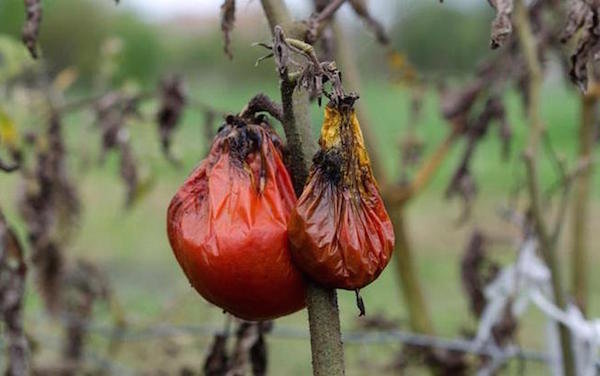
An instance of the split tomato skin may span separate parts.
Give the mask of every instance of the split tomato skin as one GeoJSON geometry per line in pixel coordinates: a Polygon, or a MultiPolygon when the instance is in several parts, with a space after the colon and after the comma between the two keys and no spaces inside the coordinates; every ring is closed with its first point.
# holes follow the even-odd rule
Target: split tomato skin
{"type": "Polygon", "coordinates": [[[274,134],[262,127],[252,126],[252,132],[257,132],[254,140],[239,139],[238,131],[245,131],[234,127],[220,132],[209,155],[189,177],[174,197],[168,209],[167,230],[170,243],[176,258],[193,287],[207,300],[239,318],[254,321],[269,320],[295,312],[305,307],[305,288],[301,274],[291,261],[287,232],[289,217],[296,200],[290,177],[282,160],[281,152],[273,143],[274,134]],[[231,150],[243,143],[251,144],[259,142],[258,150],[242,155],[241,163],[239,150],[231,150]]]}
{"type": "Polygon", "coordinates": [[[375,280],[389,263],[395,242],[393,227],[373,176],[358,121],[352,108],[339,108],[330,104],[325,111],[325,117],[320,140],[321,149],[314,158],[307,184],[293,211],[288,227],[293,260],[298,267],[313,280],[327,287],[354,290],[362,288],[375,280]]]}

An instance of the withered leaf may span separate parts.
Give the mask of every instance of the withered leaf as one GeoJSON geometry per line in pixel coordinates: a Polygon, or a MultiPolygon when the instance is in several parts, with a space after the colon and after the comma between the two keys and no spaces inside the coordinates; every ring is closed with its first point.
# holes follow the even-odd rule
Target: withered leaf
{"type": "Polygon", "coordinates": [[[497,275],[499,269],[499,265],[491,260],[488,255],[486,249],[487,242],[485,236],[480,230],[476,229],[472,234],[468,243],[461,261],[461,274],[463,286],[467,293],[470,303],[471,310],[476,317],[480,317],[486,305],[486,299],[484,293],[485,286],[497,275]]]}
{"type": "Polygon", "coordinates": [[[560,39],[565,42],[572,38],[577,34],[578,35],[577,46],[571,56],[571,68],[569,73],[572,81],[583,91],[587,90],[588,76],[588,65],[598,60],[598,54],[600,51],[600,27],[598,17],[598,5],[595,0],[571,0],[568,4],[568,19],[560,39]]]}
{"type": "Polygon", "coordinates": [[[221,7],[221,29],[224,35],[224,51],[227,56],[231,59],[234,57],[231,51],[231,33],[234,27],[235,21],[235,0],[225,0],[221,7]]]}
{"type": "Polygon", "coordinates": [[[183,111],[186,101],[186,97],[181,78],[175,74],[164,78],[161,82],[159,88],[161,103],[160,108],[156,116],[157,118],[159,132],[163,153],[169,161],[177,163],[171,152],[171,146],[173,134],[180,122],[183,111]]]}
{"type": "Polygon", "coordinates": [[[442,114],[448,121],[459,116],[466,116],[484,88],[483,81],[477,80],[461,89],[450,91],[452,90],[446,90],[442,92],[441,99],[441,104],[442,114]]]}
{"type": "Polygon", "coordinates": [[[496,16],[492,22],[491,29],[491,48],[495,49],[504,45],[506,41],[510,38],[513,28],[511,17],[513,10],[513,0],[488,0],[491,5],[496,9],[496,16]]]}
{"type": "Polygon", "coordinates": [[[567,21],[561,36],[561,42],[566,43],[581,27],[589,28],[593,23],[593,17],[594,13],[588,3],[583,0],[569,0],[567,4],[567,21]]]}

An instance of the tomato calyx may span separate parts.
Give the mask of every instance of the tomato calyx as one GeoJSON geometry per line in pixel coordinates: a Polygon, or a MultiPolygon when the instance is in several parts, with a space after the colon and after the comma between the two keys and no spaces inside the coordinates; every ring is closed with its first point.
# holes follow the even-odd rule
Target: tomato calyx
{"type": "Polygon", "coordinates": [[[274,131],[268,121],[266,116],[260,115],[245,117],[241,117],[237,115],[230,115],[226,117],[225,122],[219,129],[214,144],[217,152],[229,154],[231,163],[246,173],[250,175],[259,193],[262,193],[265,187],[267,178],[266,165],[266,155],[267,151],[266,138],[270,139],[276,149],[282,153],[282,141],[274,131]],[[254,160],[258,155],[258,164],[254,160]]]}

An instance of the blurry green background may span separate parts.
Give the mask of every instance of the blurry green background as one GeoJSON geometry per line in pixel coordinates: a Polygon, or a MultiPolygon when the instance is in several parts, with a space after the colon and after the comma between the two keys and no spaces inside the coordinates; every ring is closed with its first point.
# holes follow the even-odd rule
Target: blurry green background
{"type": "MultiPolygon", "coordinates": [[[[70,0],[45,0],[45,9],[40,41],[44,66],[52,75],[72,66],[79,72],[79,79],[66,95],[72,99],[98,94],[97,72],[109,74],[112,88],[130,85],[153,88],[162,75],[173,71],[183,75],[190,97],[220,109],[237,113],[257,91],[278,97],[277,81],[272,60],[253,66],[264,51],[250,46],[255,41],[269,41],[267,25],[256,2],[239,1],[236,27],[232,35],[234,59],[230,62],[224,54],[217,11],[160,17],[149,16],[138,8],[128,7],[126,0],[116,7],[112,1],[70,0]],[[107,66],[105,55],[113,48],[120,51],[107,66]]],[[[149,102],[144,108],[145,117],[130,124],[135,152],[146,173],[156,177],[156,188],[130,211],[123,210],[123,188],[119,182],[117,156],[112,156],[104,167],[96,167],[100,141],[90,113],[80,112],[66,118],[71,174],[80,185],[84,210],[81,225],[69,253],[99,262],[108,272],[115,291],[132,325],[173,324],[222,324],[225,320],[219,309],[210,306],[192,291],[172,256],[165,236],[165,214],[169,199],[191,169],[203,157],[207,147],[203,139],[202,114],[189,107],[174,141],[175,153],[184,161],[182,169],[174,169],[161,155],[153,118],[156,105],[149,102]]],[[[457,145],[428,190],[407,209],[407,220],[420,274],[439,335],[454,336],[477,327],[461,288],[459,260],[472,228],[480,227],[494,234],[515,234],[515,229],[499,219],[495,212],[523,173],[519,150],[523,148],[526,132],[520,98],[517,92],[506,93],[510,121],[515,131],[512,158],[503,163],[495,127],[479,149],[472,168],[480,189],[471,220],[459,227],[460,201],[445,201],[442,195],[464,146],[457,145]]],[[[423,75],[433,78],[445,77],[458,84],[469,76],[482,57],[495,53],[489,50],[489,22],[494,13],[483,0],[468,6],[447,0],[443,6],[433,1],[411,0],[392,7],[386,23],[390,31],[392,48],[405,54],[423,75]]],[[[399,140],[410,121],[410,89],[391,83],[386,60],[387,50],[377,45],[358,19],[345,12],[341,20],[354,45],[365,84],[360,95],[368,109],[385,158],[385,169],[399,177],[399,140]]],[[[171,373],[183,365],[200,368],[210,338],[181,336],[127,343],[114,361],[152,373],[159,368],[171,373]]],[[[550,75],[543,98],[543,116],[556,149],[569,161],[575,160],[579,104],[578,94],[570,84],[550,75]]],[[[406,314],[392,263],[381,278],[362,292],[370,314],[381,313],[397,321],[400,328],[407,329],[406,314]]],[[[305,375],[310,371],[310,353],[308,340],[271,339],[270,367],[273,375],[305,375]]],[[[372,374],[374,369],[382,372],[400,350],[400,344],[347,346],[348,375],[372,374]]],[[[440,116],[437,93],[428,90],[417,131],[426,144],[426,154],[445,136],[449,127],[440,116]]],[[[19,38],[23,17],[23,6],[21,1],[0,0],[0,33],[19,38]]],[[[544,350],[544,319],[533,309],[523,322],[519,337],[521,344],[544,350]]],[[[12,224],[20,225],[14,202],[19,189],[17,175],[0,175],[0,202],[12,224]]],[[[29,291],[27,303],[28,325],[51,337],[58,335],[54,323],[45,317],[36,293],[29,291]]],[[[345,331],[357,327],[353,293],[340,292],[342,324],[345,331]]],[[[600,275],[592,273],[591,315],[600,315],[600,275]]],[[[23,129],[39,126],[24,109],[7,108],[23,129]]],[[[596,173],[591,230],[600,224],[598,189],[600,181],[596,173]]],[[[276,324],[305,328],[306,312],[281,319],[276,324]]],[[[547,187],[558,178],[550,163],[542,164],[542,178],[547,187]]],[[[508,245],[494,248],[496,257],[509,261],[515,257],[514,249],[508,245]]],[[[101,353],[107,345],[106,338],[91,336],[91,348],[101,353]]],[[[106,307],[99,307],[96,320],[99,325],[110,324],[106,307]]],[[[313,125],[317,130],[322,116],[316,103],[313,107],[313,125]]],[[[564,226],[563,256],[568,255],[568,226],[564,226]]],[[[42,345],[43,356],[51,359],[56,353],[42,345]]],[[[545,370],[530,364],[527,372],[544,374],[545,370]]],[[[598,254],[592,252],[593,265],[600,265],[598,254]]],[[[568,261],[562,262],[568,279],[568,261]]]]}

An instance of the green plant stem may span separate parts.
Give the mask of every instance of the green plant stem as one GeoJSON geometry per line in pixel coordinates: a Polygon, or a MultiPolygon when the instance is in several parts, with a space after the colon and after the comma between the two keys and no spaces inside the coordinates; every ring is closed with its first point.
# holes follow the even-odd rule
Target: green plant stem
{"type": "Polygon", "coordinates": [[[409,324],[412,330],[422,334],[434,335],[434,329],[430,315],[422,289],[422,287],[417,275],[411,248],[411,244],[409,240],[404,217],[405,213],[404,205],[391,208],[390,213],[394,228],[396,238],[395,249],[394,248],[397,272],[400,279],[400,283],[408,311],[409,319],[409,324]]]}
{"type": "MultiPolygon", "coordinates": [[[[332,289],[326,289],[309,282],[307,290],[307,305],[311,342],[313,374],[317,376],[339,376],[344,375],[344,359],[336,291],[332,289]]],[[[293,182],[296,192],[300,194],[305,182],[311,157],[315,150],[315,144],[311,134],[311,129],[309,117],[309,100],[307,91],[294,90],[295,85],[284,78],[281,83],[282,104],[284,113],[283,124],[287,142],[291,150],[293,182]]],[[[287,8],[282,0],[261,0],[262,4],[272,31],[276,25],[282,26],[288,36],[297,37],[290,29],[296,29],[287,8]]]]}
{"type": "MultiPolygon", "coordinates": [[[[538,153],[539,145],[544,129],[540,109],[540,96],[543,79],[542,69],[539,61],[535,37],[532,31],[527,8],[522,0],[514,0],[514,21],[517,31],[521,50],[525,59],[529,75],[529,100],[527,108],[527,115],[530,123],[529,142],[525,155],[525,161],[527,169],[527,181],[531,204],[531,215],[538,239],[541,252],[550,270],[555,302],[560,308],[564,308],[566,303],[563,290],[558,259],[556,253],[556,245],[552,241],[545,222],[540,201],[540,192],[537,168],[538,164],[538,153]]],[[[575,376],[575,371],[572,350],[571,338],[568,328],[560,323],[559,328],[564,374],[568,376],[575,376]]]]}
{"type": "MultiPolygon", "coordinates": [[[[590,203],[590,193],[591,177],[593,173],[591,165],[582,172],[575,183],[575,194],[573,206],[573,226],[572,281],[572,289],[577,305],[585,314],[588,303],[589,292],[588,279],[588,257],[587,253],[588,249],[588,223],[589,219],[588,210],[590,203]]],[[[596,119],[595,112],[598,101],[598,96],[594,93],[581,95],[581,116],[579,130],[579,161],[582,162],[591,160],[595,134],[594,128],[596,119]]]]}

